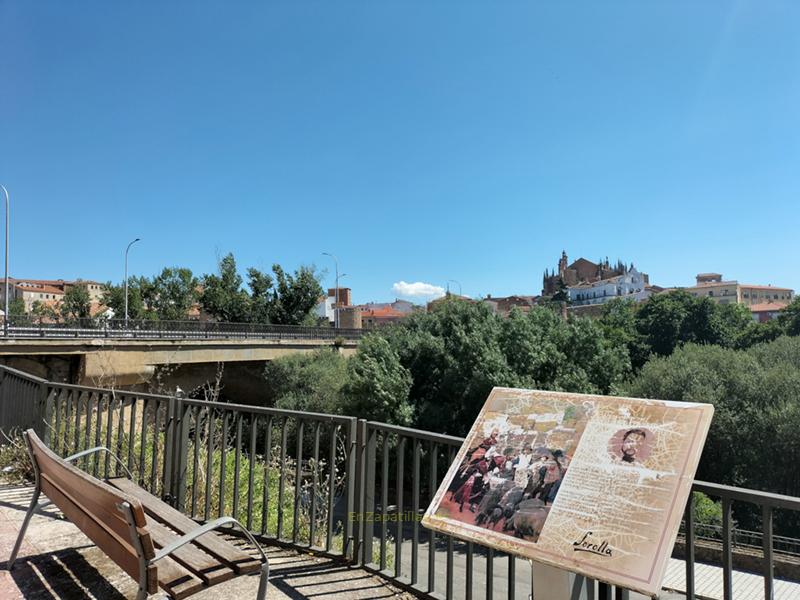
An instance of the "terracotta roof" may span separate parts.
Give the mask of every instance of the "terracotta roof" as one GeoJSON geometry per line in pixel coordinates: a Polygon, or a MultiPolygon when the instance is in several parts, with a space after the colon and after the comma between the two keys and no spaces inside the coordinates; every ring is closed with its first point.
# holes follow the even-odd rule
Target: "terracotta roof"
{"type": "Polygon", "coordinates": [[[751,305],[748,307],[751,312],[772,312],[781,310],[787,306],[787,304],[772,302],[765,302],[767,303],[762,303],[751,305]]]}
{"type": "Polygon", "coordinates": [[[408,314],[389,307],[379,307],[381,308],[366,309],[362,309],[362,317],[393,318],[400,318],[405,316],[408,314]]]}
{"type": "Polygon", "coordinates": [[[64,295],[64,291],[58,288],[46,285],[36,286],[27,286],[18,284],[14,286],[15,288],[25,292],[38,293],[42,293],[64,295]]]}

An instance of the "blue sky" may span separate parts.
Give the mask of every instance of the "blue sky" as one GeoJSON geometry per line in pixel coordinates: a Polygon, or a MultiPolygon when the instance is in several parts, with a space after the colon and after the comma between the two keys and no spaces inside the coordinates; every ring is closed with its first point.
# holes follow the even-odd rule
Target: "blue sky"
{"type": "Polygon", "coordinates": [[[538,3],[398,2],[180,3],[32,2],[1,0],[0,5],[0,178],[12,194],[11,274],[25,277],[122,279],[124,245],[141,236],[130,255],[130,272],[151,275],[165,266],[188,266],[198,273],[214,271],[218,255],[233,251],[242,267],[311,264],[334,271],[323,251],[336,253],[357,301],[390,300],[395,282],[424,282],[441,287],[456,279],[468,295],[538,294],[543,269],[555,267],[559,254],[632,261],[659,285],[690,284],[696,272],[717,271],[745,282],[800,287],[797,244],[800,209],[800,3],[755,1],[538,3]]]}

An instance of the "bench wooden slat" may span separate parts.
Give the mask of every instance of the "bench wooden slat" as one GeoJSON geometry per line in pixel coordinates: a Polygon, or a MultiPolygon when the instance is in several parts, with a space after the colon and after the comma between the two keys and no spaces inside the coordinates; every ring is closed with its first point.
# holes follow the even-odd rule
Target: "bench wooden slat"
{"type": "MultiPolygon", "coordinates": [[[[208,585],[213,585],[232,578],[234,574],[233,570],[191,543],[180,548],[170,555],[177,562],[202,579],[208,585]]],[[[158,548],[162,548],[176,539],[179,535],[154,519],[148,521],[148,530],[154,542],[158,548]]]]}
{"type": "MultiPolygon", "coordinates": [[[[47,473],[41,473],[40,478],[41,490],[63,513],[70,521],[74,524],[106,554],[129,575],[138,581],[140,564],[139,560],[134,550],[116,537],[100,522],[96,520],[80,506],[58,488],[52,484],[48,477],[47,473]]],[[[148,593],[156,593],[158,584],[155,564],[147,569],[148,593]]]]}
{"type": "MultiPolygon", "coordinates": [[[[179,511],[170,506],[129,480],[124,478],[109,479],[109,483],[140,501],[148,515],[168,525],[182,535],[190,532],[198,527],[197,523],[179,511]]],[[[226,541],[215,532],[209,532],[199,537],[194,543],[205,551],[232,568],[239,574],[253,572],[261,569],[261,559],[254,558],[226,541]]]]}
{"type": "MultiPolygon", "coordinates": [[[[84,505],[92,511],[101,513],[112,522],[116,520],[124,523],[127,531],[127,524],[123,515],[117,509],[117,505],[123,501],[127,501],[131,506],[136,526],[146,526],[145,515],[140,502],[133,497],[127,497],[116,489],[84,472],[72,464],[66,462],[55,454],[37,438],[31,438],[31,446],[40,470],[50,475],[52,480],[60,487],[66,491],[80,492],[80,497],[84,498],[84,505]]],[[[74,493],[70,494],[77,497],[74,493]]]]}
{"type": "Polygon", "coordinates": [[[198,577],[191,573],[171,558],[171,555],[161,559],[156,563],[158,575],[158,583],[176,600],[180,600],[195,593],[204,587],[203,581],[198,577]]]}

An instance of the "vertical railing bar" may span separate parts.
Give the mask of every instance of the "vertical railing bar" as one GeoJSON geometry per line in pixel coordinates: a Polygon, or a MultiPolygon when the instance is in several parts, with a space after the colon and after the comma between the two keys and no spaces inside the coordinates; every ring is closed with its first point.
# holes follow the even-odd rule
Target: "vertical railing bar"
{"type": "Polygon", "coordinates": [[[128,440],[127,466],[128,470],[132,472],[135,443],[136,416],[138,400],[135,397],[131,397],[130,409],[131,407],[128,440]]]}
{"type": "Polygon", "coordinates": [[[270,497],[269,492],[269,487],[271,463],[271,443],[273,420],[271,416],[267,417],[264,447],[264,459],[265,465],[263,475],[262,521],[261,524],[261,534],[265,536],[268,532],[269,504],[270,497]]]}
{"type": "Polygon", "coordinates": [[[305,422],[302,420],[298,420],[296,435],[297,436],[296,445],[294,498],[293,505],[292,536],[292,543],[297,544],[299,532],[300,493],[302,486],[303,441],[304,427],[305,422]]]}
{"type": "Polygon", "coordinates": [[[387,549],[387,517],[389,466],[389,455],[388,448],[389,436],[387,432],[383,432],[382,441],[381,476],[381,515],[380,538],[380,570],[386,569],[387,549]]]}
{"type": "Polygon", "coordinates": [[[258,417],[252,413],[250,416],[250,429],[249,433],[250,437],[248,476],[246,526],[248,531],[252,531],[253,515],[253,499],[254,471],[256,460],[256,441],[258,417]]]}
{"type": "Polygon", "coordinates": [[[722,500],[723,522],[723,554],[722,558],[723,568],[723,600],[732,600],[733,583],[732,580],[732,529],[731,525],[732,517],[732,504],[730,498],[724,497],[722,500]]]}
{"type": "Polygon", "coordinates": [[[285,488],[285,477],[286,449],[288,441],[288,417],[283,417],[282,422],[281,443],[279,451],[279,460],[280,476],[278,484],[277,519],[276,537],[282,540],[283,530],[283,519],[284,513],[283,508],[285,488]]]}
{"type": "Polygon", "coordinates": [[[204,508],[204,520],[208,521],[211,514],[211,497],[212,489],[213,467],[215,424],[216,421],[213,408],[209,406],[206,411],[207,413],[207,438],[206,475],[205,489],[204,508]]]}
{"type": "Polygon", "coordinates": [[[508,600],[515,600],[516,592],[515,584],[516,582],[516,558],[514,554],[509,553],[507,554],[508,566],[508,600]]]}
{"type": "MultiPolygon", "coordinates": [[[[106,423],[106,448],[112,449],[113,413],[113,409],[116,398],[115,392],[112,391],[107,397],[107,405],[108,407],[106,423]]],[[[104,469],[104,478],[109,478],[110,460],[110,455],[107,451],[105,454],[104,469]]]]}
{"type": "Polygon", "coordinates": [[[73,453],[78,453],[80,446],[80,436],[81,432],[80,428],[81,416],[81,404],[80,404],[82,393],[79,393],[74,390],[71,390],[71,394],[74,400],[75,412],[75,424],[73,433],[74,441],[73,453]]]}
{"type": "Polygon", "coordinates": [[[474,557],[474,551],[473,542],[467,542],[466,561],[466,570],[465,593],[465,600],[472,600],[473,592],[473,579],[474,557]]]}
{"type": "MultiPolygon", "coordinates": [[[[447,600],[452,600],[453,596],[454,564],[453,552],[454,548],[454,541],[452,535],[447,535],[447,544],[446,567],[447,571],[446,578],[446,596],[447,600]]],[[[448,464],[452,464],[455,454],[455,449],[452,447],[448,447],[448,464]]],[[[469,509],[469,499],[467,499],[467,500],[469,509]]],[[[512,586],[511,582],[509,582],[509,586],[512,586]]]]}
{"type": "Polygon", "coordinates": [[[153,422],[153,441],[151,461],[150,490],[149,490],[152,494],[157,495],[157,480],[160,437],[160,416],[162,401],[158,400],[154,401],[153,422]]]}
{"type": "MultiPolygon", "coordinates": [[[[92,415],[93,411],[92,406],[92,400],[94,396],[94,392],[88,392],[86,406],[87,406],[86,415],[86,420],[84,444],[84,449],[90,448],[91,431],[92,415]]],[[[82,462],[84,470],[88,472],[89,458],[88,456],[83,458],[82,462]]]]}
{"type": "Polygon", "coordinates": [[[142,422],[140,440],[140,449],[139,480],[138,482],[140,487],[144,487],[146,478],[146,471],[145,458],[147,434],[148,410],[152,403],[151,398],[145,398],[142,409],[142,422]]]}
{"type": "Polygon", "coordinates": [[[70,439],[72,420],[72,404],[69,390],[60,389],[58,396],[58,402],[62,404],[64,408],[63,439],[63,450],[64,454],[71,454],[70,445],[70,439]]]}
{"type": "Polygon", "coordinates": [[[222,413],[221,446],[220,455],[221,459],[220,472],[219,495],[218,517],[222,517],[225,513],[226,478],[227,476],[227,449],[228,427],[228,411],[223,408],[222,413]]]}
{"type": "Polygon", "coordinates": [[[685,511],[685,567],[686,589],[686,600],[695,600],[695,537],[693,501],[693,492],[690,492],[685,511]]]}
{"type": "Polygon", "coordinates": [[[377,433],[377,429],[366,424],[365,425],[367,429],[365,467],[364,499],[363,540],[364,545],[363,558],[364,564],[373,564],[374,515],[375,507],[375,487],[376,465],[377,433]]]}
{"type": "MultiPolygon", "coordinates": [[[[428,561],[428,593],[433,593],[435,590],[435,570],[436,535],[432,528],[429,532],[428,561]]],[[[432,501],[436,491],[438,483],[437,478],[438,444],[432,441],[429,462],[429,501],[432,501]]]]}
{"type": "Polygon", "coordinates": [[[199,472],[199,448],[202,442],[202,433],[201,418],[202,406],[195,406],[193,412],[194,417],[193,438],[192,481],[191,504],[191,517],[196,519],[197,513],[198,486],[199,472]]]}
{"type": "MultiPolygon", "coordinates": [[[[96,412],[97,414],[94,445],[96,447],[101,445],[101,434],[103,413],[102,404],[103,400],[106,398],[106,394],[98,392],[97,397],[97,403],[96,412]]],[[[95,453],[93,462],[92,472],[95,477],[98,477],[100,464],[101,455],[99,453],[95,453]]]]}
{"type": "Polygon", "coordinates": [[[309,547],[315,546],[317,511],[318,482],[319,460],[320,430],[322,423],[318,420],[315,427],[313,453],[312,482],[312,486],[310,514],[309,547]]]}
{"type": "MultiPolygon", "coordinates": [[[[328,498],[327,515],[327,527],[325,547],[325,551],[330,551],[332,543],[334,519],[333,513],[334,509],[336,478],[336,454],[339,426],[332,422],[331,426],[329,454],[327,497],[328,498]]],[[[352,515],[346,513],[345,519],[349,521],[352,515]]],[[[347,544],[345,539],[342,546],[347,544]]]]}
{"type": "Polygon", "coordinates": [[[405,520],[404,515],[404,482],[405,470],[404,466],[406,437],[400,434],[397,445],[396,496],[396,513],[398,517],[396,521],[395,558],[395,577],[400,578],[402,570],[402,545],[405,520]]]}
{"type": "Polygon", "coordinates": [[[62,448],[61,439],[61,403],[57,401],[59,395],[55,395],[55,422],[54,427],[55,431],[53,449],[56,454],[67,454],[65,448],[62,448]]]}
{"type": "Polygon", "coordinates": [[[486,557],[486,599],[494,599],[493,587],[494,577],[494,549],[488,547],[486,557]]]}
{"type": "Polygon", "coordinates": [[[774,579],[773,544],[773,513],[772,508],[768,505],[762,506],[762,531],[764,582],[764,594],[765,600],[773,600],[774,596],[774,579]]]}
{"type": "Polygon", "coordinates": [[[232,515],[234,519],[241,520],[239,514],[240,492],[239,488],[240,480],[241,455],[242,435],[242,427],[243,413],[237,411],[236,416],[236,430],[234,467],[233,498],[232,515]]]}
{"type": "MultiPolygon", "coordinates": [[[[122,446],[124,438],[125,425],[124,421],[125,407],[125,395],[119,395],[119,414],[117,430],[117,438],[115,446],[115,451],[117,456],[122,457],[122,446]]],[[[116,460],[114,472],[116,477],[120,476],[120,466],[116,460]]]]}
{"type": "Polygon", "coordinates": [[[411,585],[417,584],[418,580],[419,544],[419,515],[420,475],[420,443],[419,439],[415,437],[413,442],[412,459],[412,511],[413,515],[412,528],[412,545],[411,568],[411,585]]]}

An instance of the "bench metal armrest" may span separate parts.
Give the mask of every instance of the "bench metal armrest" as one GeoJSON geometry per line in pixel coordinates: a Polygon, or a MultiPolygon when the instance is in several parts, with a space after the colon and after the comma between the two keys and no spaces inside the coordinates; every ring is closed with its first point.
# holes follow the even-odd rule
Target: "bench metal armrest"
{"type": "Polygon", "coordinates": [[[263,560],[267,563],[268,559],[261,546],[254,538],[250,532],[238,521],[232,517],[221,517],[205,524],[178,538],[171,543],[165,546],[149,561],[151,564],[171,554],[184,545],[209,532],[229,524],[235,525],[242,530],[252,545],[257,548],[263,560]]]}
{"type": "Polygon", "coordinates": [[[104,451],[107,453],[120,465],[127,475],[129,479],[134,480],[133,476],[130,471],[121,459],[113,452],[105,446],[100,446],[92,448],[73,454],[63,459],[67,462],[73,462],[84,456],[104,451]]]}

